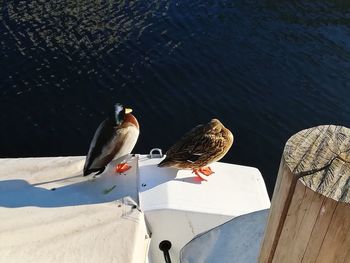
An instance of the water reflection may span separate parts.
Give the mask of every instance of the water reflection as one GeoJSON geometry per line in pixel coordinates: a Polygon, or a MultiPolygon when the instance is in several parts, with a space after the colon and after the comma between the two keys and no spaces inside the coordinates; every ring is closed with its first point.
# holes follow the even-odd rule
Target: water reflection
{"type": "Polygon", "coordinates": [[[147,152],[155,146],[165,149],[176,139],[196,124],[205,122],[216,116],[235,133],[236,142],[224,161],[256,166],[262,171],[270,191],[273,187],[280,156],[285,142],[290,135],[304,128],[329,123],[350,126],[350,111],[348,100],[350,89],[350,53],[349,4],[345,1],[161,1],[3,1],[0,28],[0,118],[3,124],[0,129],[1,157],[20,156],[81,155],[86,153],[93,132],[112,104],[117,100],[133,107],[141,125],[141,135],[135,152],[147,152]]]}

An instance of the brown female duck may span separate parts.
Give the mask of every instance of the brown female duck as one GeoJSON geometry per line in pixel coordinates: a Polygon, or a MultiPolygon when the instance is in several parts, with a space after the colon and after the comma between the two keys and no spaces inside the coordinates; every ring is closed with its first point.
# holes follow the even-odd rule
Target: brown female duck
{"type": "Polygon", "coordinates": [[[213,172],[210,167],[205,167],[211,163],[220,160],[228,151],[232,145],[234,138],[231,132],[217,119],[212,119],[209,123],[197,126],[187,133],[166,152],[166,158],[158,164],[158,167],[171,167],[179,169],[191,169],[196,175],[205,180],[200,174],[203,174],[207,176],[211,175],[213,172]]]}

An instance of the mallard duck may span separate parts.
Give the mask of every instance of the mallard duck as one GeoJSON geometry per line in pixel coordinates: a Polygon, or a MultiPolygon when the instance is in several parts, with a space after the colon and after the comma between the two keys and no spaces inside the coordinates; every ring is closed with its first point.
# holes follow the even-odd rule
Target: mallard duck
{"type": "Polygon", "coordinates": [[[166,152],[166,158],[158,164],[158,167],[171,167],[179,169],[191,169],[199,178],[206,180],[200,175],[203,174],[209,177],[213,172],[210,167],[205,167],[211,163],[220,160],[228,151],[232,145],[234,138],[232,133],[217,119],[212,119],[209,123],[197,126],[187,133],[166,152]]]}
{"type": "MultiPolygon", "coordinates": [[[[102,122],[97,129],[91,142],[84,166],[83,175],[85,176],[93,172],[98,172],[97,174],[102,173],[107,165],[113,160],[130,153],[136,144],[139,134],[139,125],[137,119],[131,114],[132,110],[124,107],[122,104],[117,103],[109,117],[102,122]]],[[[118,164],[116,168],[117,173],[125,171],[129,167],[125,164],[118,164]]]]}

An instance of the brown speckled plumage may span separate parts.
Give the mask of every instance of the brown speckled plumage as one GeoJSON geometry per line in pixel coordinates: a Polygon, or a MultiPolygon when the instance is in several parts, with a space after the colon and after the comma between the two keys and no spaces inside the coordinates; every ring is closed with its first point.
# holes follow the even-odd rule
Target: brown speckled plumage
{"type": "Polygon", "coordinates": [[[157,165],[160,167],[172,167],[180,169],[198,169],[221,159],[228,151],[232,145],[234,139],[232,133],[226,128],[223,125],[218,119],[212,119],[209,123],[202,125],[198,125],[185,135],[166,152],[166,157],[162,162],[157,165]]]}

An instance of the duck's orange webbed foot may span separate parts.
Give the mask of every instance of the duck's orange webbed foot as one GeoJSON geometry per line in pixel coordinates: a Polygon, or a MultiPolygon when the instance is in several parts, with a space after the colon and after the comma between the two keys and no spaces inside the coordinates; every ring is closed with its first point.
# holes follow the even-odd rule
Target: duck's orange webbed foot
{"type": "Polygon", "coordinates": [[[120,174],[124,172],[125,172],[131,168],[131,166],[126,163],[119,163],[121,164],[117,164],[115,168],[115,172],[120,174]]]}
{"type": "Polygon", "coordinates": [[[194,173],[198,176],[196,178],[195,176],[195,181],[200,181],[198,182],[204,181],[208,181],[206,179],[202,177],[199,173],[199,169],[192,169],[192,173],[194,173]]]}
{"type": "Polygon", "coordinates": [[[207,179],[202,175],[209,176],[214,173],[211,169],[210,167],[202,167],[198,169],[192,169],[192,173],[195,173],[197,175],[196,180],[199,181],[207,181],[207,179]]]}
{"type": "Polygon", "coordinates": [[[209,176],[214,173],[209,166],[205,167],[201,167],[199,170],[199,172],[207,176],[209,176]]]}

